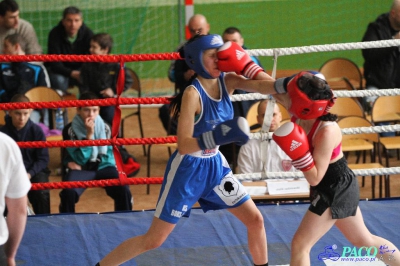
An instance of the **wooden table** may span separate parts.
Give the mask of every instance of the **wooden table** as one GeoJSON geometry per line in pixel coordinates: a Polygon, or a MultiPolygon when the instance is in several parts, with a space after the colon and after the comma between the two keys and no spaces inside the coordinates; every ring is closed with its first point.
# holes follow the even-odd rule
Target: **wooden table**
{"type": "MultiPolygon", "coordinates": [[[[309,201],[310,196],[309,193],[295,193],[287,194],[271,195],[266,192],[266,193],[262,195],[256,194],[258,195],[251,195],[251,191],[250,190],[250,195],[254,202],[261,202],[282,201],[293,201],[298,200],[305,201],[309,201]]],[[[256,187],[265,188],[266,190],[267,184],[265,181],[256,181],[252,182],[245,182],[241,183],[245,186],[250,187],[256,187]]]]}

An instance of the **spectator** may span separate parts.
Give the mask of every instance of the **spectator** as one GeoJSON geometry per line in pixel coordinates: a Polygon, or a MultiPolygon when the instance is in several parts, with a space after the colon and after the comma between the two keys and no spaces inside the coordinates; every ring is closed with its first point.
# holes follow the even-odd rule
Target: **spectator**
{"type": "MultiPolygon", "coordinates": [[[[87,146],[85,147],[68,147],[66,150],[63,163],[66,168],[66,173],[63,177],[63,181],[81,181],[105,179],[118,179],[119,177],[114,156],[112,146],[87,146]]],[[[93,140],[110,138],[111,133],[110,128],[99,115],[100,106],[86,106],[77,108],[77,113],[72,122],[66,125],[63,130],[63,140],[93,140]]],[[[114,206],[116,211],[128,210],[132,210],[132,197],[129,186],[113,186],[105,188],[107,195],[111,197],[115,202],[114,206]]],[[[75,206],[85,189],[83,188],[75,188],[73,189],[63,189],[60,194],[61,201],[60,208],[61,213],[75,213],[75,206]]],[[[98,99],[96,95],[92,92],[85,92],[80,95],[80,100],[89,100],[98,99]]]]}
{"type": "MultiPolygon", "coordinates": [[[[244,38],[243,38],[240,30],[236,27],[229,27],[225,29],[222,36],[224,42],[230,41],[238,43],[244,50],[248,49],[244,44],[244,38]]],[[[258,58],[254,56],[250,56],[253,61],[253,62],[262,67],[262,66],[258,58]]]]}
{"type": "MultiPolygon", "coordinates": [[[[8,135],[16,142],[23,141],[45,141],[46,138],[41,128],[30,120],[32,109],[17,109],[15,110],[9,110],[5,119],[6,123],[3,127],[0,128],[0,131],[8,135]]],[[[32,183],[40,183],[49,182],[49,176],[50,172],[48,168],[49,158],[48,148],[22,148],[21,151],[26,172],[32,183]]],[[[31,190],[28,194],[29,201],[32,205],[33,209],[36,214],[50,214],[50,199],[49,190],[31,190]]],[[[29,99],[25,95],[17,94],[11,99],[11,102],[29,102],[29,99]]]]}
{"type": "MultiPolygon", "coordinates": [[[[42,54],[42,49],[38,42],[38,39],[35,31],[33,27],[30,23],[23,19],[19,19],[19,7],[16,1],[12,0],[4,0],[0,2],[0,43],[2,44],[6,36],[13,34],[18,33],[24,41],[24,45],[22,48],[26,54],[42,54]]],[[[3,48],[4,47],[0,46],[0,54],[3,53],[3,48]]]]}
{"type": "MultiPolygon", "coordinates": [[[[262,159],[261,152],[261,144],[262,140],[251,139],[239,149],[238,162],[239,173],[257,173],[265,171],[274,172],[295,171],[295,168],[291,165],[291,160],[281,148],[276,144],[274,140],[270,140],[268,146],[268,152],[266,152],[267,157],[262,159]],[[264,163],[266,167],[262,167],[264,163]]],[[[282,115],[278,105],[275,103],[274,111],[269,131],[274,132],[280,125],[282,119],[282,115]]],[[[264,118],[268,101],[267,99],[259,101],[258,110],[257,121],[259,125],[263,125],[264,118]]]]}
{"type": "MultiPolygon", "coordinates": [[[[33,87],[41,86],[50,87],[50,81],[46,69],[42,63],[32,62],[15,62],[7,63],[0,63],[0,102],[9,102],[14,95],[19,94],[23,94],[33,87]]],[[[17,33],[9,35],[4,39],[3,48],[4,46],[3,53],[9,55],[24,55],[25,53],[23,47],[25,42],[21,35],[17,33]]],[[[41,119],[48,126],[48,113],[47,109],[42,109],[40,110],[34,110],[31,114],[31,120],[38,124],[41,119]]]]}
{"type": "MultiPolygon", "coordinates": [[[[120,65],[119,63],[89,62],[91,63],[84,63],[81,69],[80,76],[81,80],[80,93],[87,91],[91,91],[95,93],[98,98],[112,98],[117,94],[116,88],[120,65]]],[[[112,37],[106,33],[95,34],[91,39],[90,44],[90,54],[99,55],[105,55],[110,54],[113,44],[112,37]]],[[[102,106],[100,109],[100,116],[111,126],[113,121],[115,106],[102,106]]],[[[131,76],[128,72],[125,72],[125,83],[124,90],[126,90],[132,86],[133,80],[131,76]]]]}
{"type": "MultiPolygon", "coordinates": [[[[363,49],[362,54],[364,58],[364,75],[366,82],[366,89],[381,89],[396,88],[400,87],[400,51],[398,46],[394,46],[392,47],[373,49],[363,49]]],[[[362,41],[372,41],[396,39],[400,39],[400,0],[394,0],[389,12],[379,15],[377,19],[369,24],[363,37],[362,41]]],[[[370,111],[376,96],[363,98],[365,111],[370,111]]],[[[394,132],[387,132],[385,133],[381,133],[382,136],[394,136],[394,132]]],[[[380,124],[381,126],[388,123],[380,124]]]]}
{"type": "MultiPolygon", "coordinates": [[[[188,82],[195,72],[186,64],[185,60],[177,60],[173,62],[174,65],[173,70],[173,74],[175,81],[175,85],[178,93],[186,88],[188,82]]],[[[205,35],[209,34],[210,26],[205,16],[201,14],[195,14],[189,19],[188,26],[191,37],[195,36],[196,34],[205,35]]],[[[178,52],[182,52],[183,48],[183,44],[178,48],[178,52]]]]}
{"type": "MultiPolygon", "coordinates": [[[[86,25],[83,21],[82,12],[76,7],[70,6],[64,9],[62,20],[50,32],[48,38],[48,54],[79,55],[89,54],[90,40],[93,35],[92,30],[86,26],[86,25]]],[[[49,72],[52,88],[57,90],[60,94],[65,95],[69,86],[78,86],[80,77],[80,69],[82,65],[82,62],[53,62],[45,64],[49,72]]]]}
{"type": "MultiPolygon", "coordinates": [[[[168,74],[171,81],[175,83],[175,89],[177,93],[184,90],[188,84],[189,80],[193,76],[194,72],[186,63],[185,60],[176,60],[172,62],[168,74]]],[[[210,26],[205,16],[200,14],[194,14],[189,20],[188,25],[189,31],[192,37],[197,34],[203,35],[207,35],[210,30],[210,26]]],[[[159,110],[159,117],[162,122],[163,126],[169,135],[176,135],[177,121],[171,119],[169,108],[169,104],[167,104],[162,106],[159,110]]],[[[180,53],[182,53],[184,44],[181,44],[177,50],[180,53]]]]}
{"type": "MultiPolygon", "coordinates": [[[[244,39],[242,36],[241,32],[238,28],[234,27],[229,27],[224,30],[222,37],[224,42],[230,41],[238,43],[242,48],[246,50],[247,49],[245,45],[244,44],[244,39]]],[[[249,101],[243,101],[233,102],[234,112],[235,116],[241,116],[245,117],[246,116],[248,111],[253,104],[257,102],[256,100],[253,100],[249,101]]],[[[262,66],[258,58],[254,56],[250,56],[253,62],[262,67],[262,66]]],[[[246,92],[242,90],[235,90],[235,94],[244,94],[248,92],[246,92]]]]}
{"type": "Polygon", "coordinates": [[[0,173],[0,214],[4,212],[6,204],[8,208],[7,219],[2,215],[0,215],[0,265],[16,265],[15,257],[24,232],[27,218],[27,194],[31,186],[30,182],[26,175],[20,150],[16,143],[11,138],[0,132],[0,148],[2,152],[0,154],[0,161],[2,165],[0,173]]]}
{"type": "MultiPolygon", "coordinates": [[[[42,65],[28,62],[14,62],[8,63],[5,62],[0,64],[0,96],[1,102],[9,102],[15,94],[23,94],[30,89],[37,86],[50,86],[46,69],[42,65]]],[[[24,55],[25,51],[23,50],[24,42],[23,38],[17,33],[8,35],[4,40],[3,47],[4,54],[11,55],[24,55]]]]}

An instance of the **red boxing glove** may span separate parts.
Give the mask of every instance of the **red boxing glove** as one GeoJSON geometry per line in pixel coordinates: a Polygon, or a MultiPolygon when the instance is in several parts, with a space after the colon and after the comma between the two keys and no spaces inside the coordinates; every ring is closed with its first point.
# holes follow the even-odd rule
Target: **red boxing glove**
{"type": "Polygon", "coordinates": [[[251,79],[255,78],[259,72],[263,71],[263,69],[255,63],[253,62],[251,58],[246,51],[235,42],[228,41],[222,46],[218,50],[217,56],[218,58],[218,67],[221,71],[226,72],[231,72],[233,71],[237,73],[245,76],[251,79]]]}
{"type": "Polygon", "coordinates": [[[280,127],[275,131],[273,135],[273,139],[281,148],[292,160],[292,164],[295,168],[304,172],[310,170],[315,164],[312,156],[309,150],[309,145],[308,141],[307,136],[302,128],[296,124],[292,122],[287,122],[280,127]]]}

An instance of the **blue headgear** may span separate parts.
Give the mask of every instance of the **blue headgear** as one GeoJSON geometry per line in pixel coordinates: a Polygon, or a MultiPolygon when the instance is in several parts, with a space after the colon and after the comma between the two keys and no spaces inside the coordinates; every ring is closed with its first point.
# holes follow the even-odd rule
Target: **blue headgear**
{"type": "Polygon", "coordinates": [[[217,34],[212,34],[210,35],[201,35],[196,39],[188,43],[184,46],[184,50],[185,60],[188,66],[192,69],[199,75],[205,78],[210,79],[214,78],[204,69],[202,57],[204,51],[209,49],[220,48],[223,44],[221,36],[217,34]]]}

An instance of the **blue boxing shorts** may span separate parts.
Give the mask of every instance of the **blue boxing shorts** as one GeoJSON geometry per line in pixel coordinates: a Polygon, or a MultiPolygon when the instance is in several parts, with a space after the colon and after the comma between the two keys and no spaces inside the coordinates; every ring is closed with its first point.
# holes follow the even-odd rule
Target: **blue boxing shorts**
{"type": "Polygon", "coordinates": [[[155,217],[172,224],[176,224],[182,216],[189,216],[191,207],[198,201],[204,212],[210,210],[214,210],[238,207],[250,198],[250,197],[243,185],[234,177],[229,165],[223,155],[216,149],[211,150],[203,150],[190,154],[182,155],[175,151],[169,160],[164,177],[155,213],[155,217]]]}

